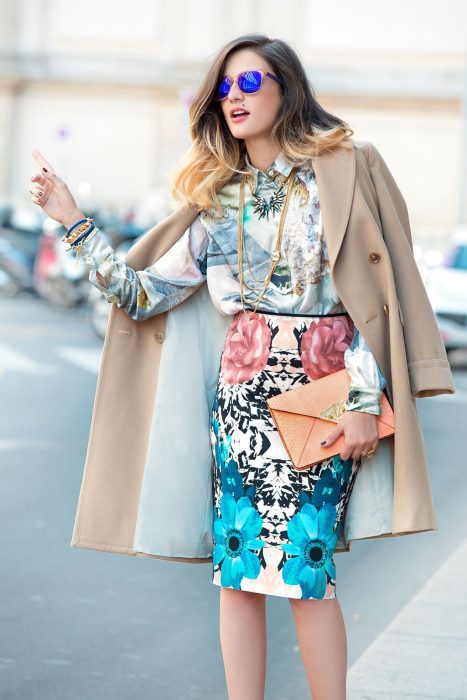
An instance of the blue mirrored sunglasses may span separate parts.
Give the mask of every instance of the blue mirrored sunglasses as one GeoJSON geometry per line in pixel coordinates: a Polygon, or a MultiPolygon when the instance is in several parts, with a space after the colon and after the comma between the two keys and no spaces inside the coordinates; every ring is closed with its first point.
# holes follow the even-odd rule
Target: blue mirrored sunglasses
{"type": "Polygon", "coordinates": [[[216,100],[221,101],[227,97],[233,84],[237,81],[238,86],[241,91],[247,94],[252,94],[258,91],[262,84],[264,76],[267,76],[273,79],[278,83],[283,84],[282,80],[268,71],[251,70],[242,72],[235,76],[224,75],[216,90],[215,97],[216,100]]]}

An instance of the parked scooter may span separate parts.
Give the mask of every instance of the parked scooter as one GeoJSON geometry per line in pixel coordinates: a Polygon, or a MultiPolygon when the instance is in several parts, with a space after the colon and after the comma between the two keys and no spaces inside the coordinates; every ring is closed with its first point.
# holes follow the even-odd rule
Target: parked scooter
{"type": "Polygon", "coordinates": [[[11,276],[11,275],[0,268],[0,297],[6,297],[8,298],[16,296],[20,292],[20,287],[17,283],[11,276]]]}
{"type": "Polygon", "coordinates": [[[74,250],[68,251],[61,240],[65,232],[64,228],[50,219],[44,223],[44,229],[40,238],[34,268],[34,282],[37,293],[53,305],[59,307],[71,307],[77,305],[85,299],[88,291],[87,278],[87,266],[81,258],[77,258],[74,250]]]}
{"type": "Polygon", "coordinates": [[[9,241],[5,237],[0,237],[0,292],[3,296],[12,297],[16,296],[21,291],[26,291],[30,293],[35,293],[32,271],[33,264],[33,260],[25,253],[17,248],[9,241]]]}

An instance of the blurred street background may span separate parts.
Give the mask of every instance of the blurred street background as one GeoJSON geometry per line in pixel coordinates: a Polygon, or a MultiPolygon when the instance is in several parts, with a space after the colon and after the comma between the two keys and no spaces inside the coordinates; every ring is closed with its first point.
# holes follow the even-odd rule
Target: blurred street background
{"type": "MultiPolygon", "coordinates": [[[[29,200],[30,177],[39,170],[30,152],[36,147],[70,186],[82,211],[93,218],[120,255],[173,208],[169,193],[169,171],[189,145],[188,113],[191,97],[215,52],[230,39],[250,31],[288,40],[304,61],[319,102],[352,125],[356,139],[372,141],[384,157],[407,202],[417,260],[451,363],[457,394],[417,400],[428,454],[439,527],[434,533],[353,543],[351,553],[336,555],[338,593],[348,629],[349,697],[353,700],[467,699],[467,461],[464,442],[467,407],[467,4],[461,0],[352,1],[278,0],[197,1],[159,0],[0,0],[0,643],[0,699],[29,700],[220,700],[227,697],[218,634],[218,588],[212,585],[210,568],[70,548],[70,543],[84,462],[101,352],[110,305],[89,282],[87,267],[59,242],[65,231],[29,200]]],[[[310,697],[287,600],[268,598],[267,700],[294,700],[310,697]]]]}

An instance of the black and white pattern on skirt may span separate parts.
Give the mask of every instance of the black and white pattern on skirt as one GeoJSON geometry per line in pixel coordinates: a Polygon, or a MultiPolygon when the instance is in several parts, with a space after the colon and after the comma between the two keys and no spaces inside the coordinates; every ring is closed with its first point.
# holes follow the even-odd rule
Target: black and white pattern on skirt
{"type": "Polygon", "coordinates": [[[349,459],[343,462],[338,454],[304,471],[297,471],[289,459],[266,404],[267,398],[345,367],[343,356],[353,337],[353,324],[348,314],[331,314],[319,316],[290,316],[262,313],[248,314],[240,311],[233,319],[224,344],[217,387],[211,414],[211,439],[214,457],[213,476],[213,506],[214,532],[212,582],[221,586],[293,598],[336,598],[336,572],[333,553],[360,461],[349,459]]]}

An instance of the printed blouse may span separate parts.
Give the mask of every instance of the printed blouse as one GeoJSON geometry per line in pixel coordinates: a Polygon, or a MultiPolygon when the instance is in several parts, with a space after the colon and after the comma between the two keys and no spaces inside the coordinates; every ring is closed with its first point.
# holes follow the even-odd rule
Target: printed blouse
{"type": "MultiPolygon", "coordinates": [[[[95,226],[73,243],[72,248],[82,241],[82,256],[89,269],[89,280],[111,302],[124,309],[132,319],[141,320],[170,309],[184,300],[206,281],[213,304],[223,314],[234,315],[242,309],[238,276],[238,206],[241,175],[236,174],[218,193],[223,212],[219,215],[214,208],[201,211],[177,242],[155,263],[143,270],[134,270],[116,255],[99,228],[95,226]]],[[[347,313],[332,280],[327,248],[320,224],[320,205],[315,174],[311,163],[296,170],[282,238],[281,257],[257,311],[301,315],[325,315],[347,313]]],[[[253,166],[247,154],[244,163],[251,174],[251,186],[245,186],[244,217],[243,294],[246,305],[252,309],[269,270],[286,188],[286,181],[293,165],[281,152],[266,172],[253,166]]],[[[342,359],[350,376],[350,387],[345,408],[381,415],[380,399],[386,380],[363,336],[352,323],[353,331],[342,359]]]]}

